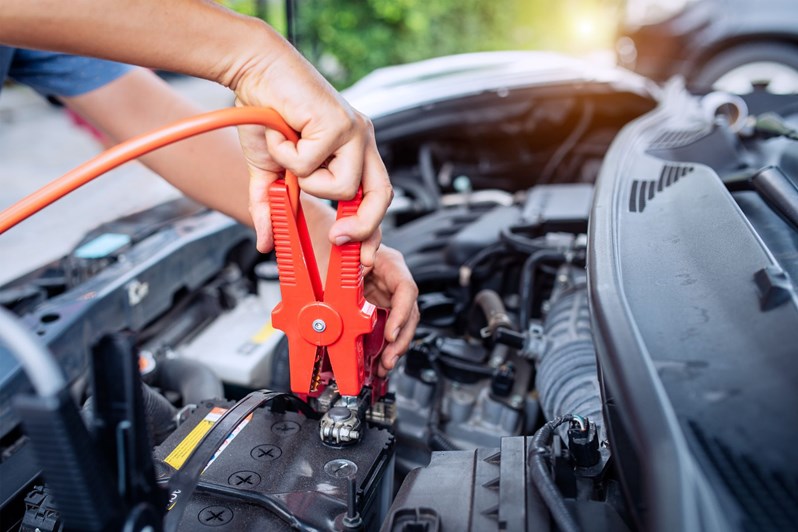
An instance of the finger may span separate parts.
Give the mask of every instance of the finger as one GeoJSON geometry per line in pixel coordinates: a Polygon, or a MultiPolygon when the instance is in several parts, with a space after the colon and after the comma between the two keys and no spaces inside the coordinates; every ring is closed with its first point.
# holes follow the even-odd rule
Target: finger
{"type": "Polygon", "coordinates": [[[301,137],[297,143],[289,142],[279,142],[270,146],[271,154],[284,168],[288,169],[300,177],[311,177],[315,171],[325,163],[331,155],[340,152],[342,147],[349,143],[361,144],[362,152],[362,136],[357,134],[356,122],[354,116],[348,116],[342,107],[340,118],[324,117],[324,128],[319,128],[316,132],[316,123],[305,124],[301,127],[293,126],[296,130],[301,132],[301,137]],[[334,124],[332,129],[327,126],[334,124]]]}
{"type": "Polygon", "coordinates": [[[381,229],[378,227],[376,231],[361,244],[361,262],[368,272],[373,267],[376,259],[376,254],[381,244],[381,229]]]}
{"type": "Polygon", "coordinates": [[[265,128],[264,140],[266,144],[266,150],[269,154],[269,157],[273,159],[281,168],[285,168],[280,159],[279,155],[282,151],[295,149],[295,143],[289,140],[281,133],[277,130],[265,128]]]}
{"type": "Polygon", "coordinates": [[[417,308],[406,325],[401,331],[395,342],[388,345],[383,352],[381,356],[379,369],[384,370],[383,377],[389,371],[394,368],[397,361],[407,350],[414,336],[419,315],[417,308]]]}
{"type": "Polygon", "coordinates": [[[251,170],[251,175],[249,183],[249,209],[250,213],[256,233],[256,247],[261,253],[265,253],[269,251],[273,248],[273,235],[270,216],[270,205],[268,199],[268,188],[277,177],[271,178],[268,173],[255,171],[251,170]]]}
{"type": "Polygon", "coordinates": [[[391,368],[387,368],[383,365],[385,360],[381,357],[377,370],[378,376],[382,378],[386,377],[389,372],[391,368]]]}
{"type": "Polygon", "coordinates": [[[386,340],[390,342],[395,342],[399,335],[401,330],[407,323],[414,309],[416,309],[416,302],[418,293],[414,283],[404,281],[399,283],[391,299],[391,311],[386,323],[385,336],[386,340]]]}
{"type": "Polygon", "coordinates": [[[394,342],[387,347],[384,353],[387,353],[386,360],[394,360],[390,365],[391,369],[398,358],[404,354],[408,349],[414,337],[416,329],[420,316],[418,311],[415,306],[410,318],[401,331],[395,342],[394,342]]]}
{"type": "Polygon", "coordinates": [[[363,198],[356,215],[337,220],[331,229],[331,234],[334,240],[340,237],[347,237],[351,240],[362,241],[366,239],[375,232],[383,218],[393,197],[393,191],[385,167],[374,146],[366,155],[363,177],[361,184],[363,189],[363,198]]]}
{"type": "Polygon", "coordinates": [[[310,174],[302,176],[301,185],[303,190],[315,196],[331,199],[352,199],[356,194],[361,183],[361,179],[364,168],[364,157],[365,145],[362,136],[357,136],[337,150],[322,168],[314,168],[310,174]]]}
{"type": "Polygon", "coordinates": [[[303,191],[313,196],[320,198],[334,200],[351,200],[356,194],[359,181],[355,181],[354,184],[341,181],[331,170],[326,167],[320,167],[305,177],[299,176],[299,185],[303,191]]]}

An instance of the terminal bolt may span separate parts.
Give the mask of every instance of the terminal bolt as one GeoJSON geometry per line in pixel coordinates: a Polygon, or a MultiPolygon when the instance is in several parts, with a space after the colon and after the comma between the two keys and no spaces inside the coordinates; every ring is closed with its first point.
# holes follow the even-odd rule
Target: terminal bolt
{"type": "Polygon", "coordinates": [[[328,410],[320,420],[320,438],[325,443],[336,445],[349,445],[358,442],[362,435],[361,428],[362,423],[358,415],[358,411],[350,408],[346,406],[346,401],[339,399],[333,407],[328,410]]]}

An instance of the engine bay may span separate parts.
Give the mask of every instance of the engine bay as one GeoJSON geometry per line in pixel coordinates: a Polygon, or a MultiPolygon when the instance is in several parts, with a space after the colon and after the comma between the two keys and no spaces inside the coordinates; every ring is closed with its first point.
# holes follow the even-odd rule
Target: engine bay
{"type": "Polygon", "coordinates": [[[773,113],[794,120],[797,98],[759,94],[711,103],[672,85],[662,95],[587,82],[491,91],[374,118],[377,139],[397,193],[384,228],[383,243],[401,252],[418,286],[421,321],[410,348],[390,375],[386,400],[369,405],[355,445],[321,442],[318,421],[341,407],[334,387],[305,403],[290,394],[287,341],[268,318],[281,297],[275,258],[255,252],[254,232],[219,214],[182,199],[97,227],[68,255],[0,288],[0,302],[46,345],[70,380],[70,394],[57,404],[33,400],[24,370],[5,351],[0,359],[0,515],[4,531],[121,529],[121,509],[111,496],[89,488],[107,485],[166,508],[166,530],[514,530],[763,529],[795,523],[798,489],[792,407],[796,402],[798,235],[792,200],[777,191],[798,182],[796,143],[766,135],[737,115],[773,113]],[[129,456],[109,443],[113,430],[102,423],[121,417],[122,404],[146,432],[130,431],[128,449],[154,449],[152,456],[129,456]],[[108,376],[140,374],[142,388],[115,389],[108,376]],[[51,419],[75,399],[81,416],[57,426],[51,419]],[[761,419],[765,411],[783,422],[769,425],[761,419]],[[159,489],[147,489],[145,475],[152,474],[159,489]],[[104,456],[86,455],[93,444],[104,456]]]}

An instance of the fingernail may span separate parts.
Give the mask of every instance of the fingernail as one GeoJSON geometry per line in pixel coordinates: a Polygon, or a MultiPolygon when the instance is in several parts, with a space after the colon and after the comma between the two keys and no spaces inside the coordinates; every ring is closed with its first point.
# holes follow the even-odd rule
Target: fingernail
{"type": "Polygon", "coordinates": [[[339,246],[347,243],[351,240],[349,236],[342,235],[335,238],[335,245],[339,246]]]}
{"type": "Polygon", "coordinates": [[[401,328],[398,327],[393,331],[391,341],[395,341],[398,337],[399,333],[400,335],[401,328]]]}

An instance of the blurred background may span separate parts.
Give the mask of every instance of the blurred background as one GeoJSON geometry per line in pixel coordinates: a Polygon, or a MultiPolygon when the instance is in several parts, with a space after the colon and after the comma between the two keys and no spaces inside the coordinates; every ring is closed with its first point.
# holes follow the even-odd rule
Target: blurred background
{"type": "MultiPolygon", "coordinates": [[[[612,50],[619,20],[623,18],[625,0],[391,0],[224,0],[224,4],[235,10],[264,19],[292,40],[306,57],[339,88],[345,88],[375,69],[449,54],[510,49],[543,49],[561,51],[579,55],[612,50]]],[[[685,0],[665,0],[649,3],[667,10],[678,9],[685,0]]]]}
{"type": "Polygon", "coordinates": [[[676,75],[684,77],[689,87],[701,93],[714,88],[739,93],[750,92],[754,83],[766,80],[772,93],[798,91],[798,0],[491,0],[221,0],[232,9],[264,19],[284,34],[339,89],[346,88],[375,69],[445,55],[481,51],[508,50],[550,50],[616,64],[662,83],[676,75]]]}

